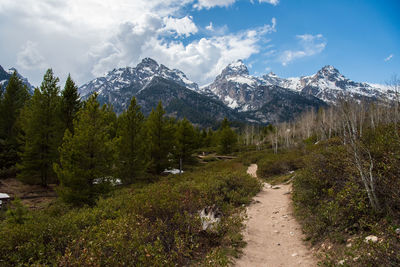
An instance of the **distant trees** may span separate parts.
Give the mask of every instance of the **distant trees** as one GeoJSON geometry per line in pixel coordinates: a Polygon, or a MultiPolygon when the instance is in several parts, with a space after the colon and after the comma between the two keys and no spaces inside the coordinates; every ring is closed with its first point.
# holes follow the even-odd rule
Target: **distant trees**
{"type": "Polygon", "coordinates": [[[60,181],[59,193],[62,199],[73,204],[92,203],[96,199],[99,194],[106,192],[110,189],[111,178],[113,174],[114,156],[114,143],[110,136],[110,121],[107,116],[107,109],[104,105],[102,108],[97,100],[97,95],[94,94],[85,102],[83,108],[77,113],[77,117],[74,121],[73,135],[69,130],[66,130],[60,150],[60,163],[54,164],[54,169],[57,174],[60,181]]]}
{"type": "Polygon", "coordinates": [[[163,109],[161,101],[160,101],[155,109],[153,109],[148,118],[146,124],[146,129],[149,140],[150,166],[150,170],[156,173],[160,173],[165,170],[165,168],[169,166],[169,155],[174,145],[173,131],[174,131],[172,123],[165,116],[165,110],[163,109]]]}
{"type": "Polygon", "coordinates": [[[75,117],[81,106],[81,101],[80,103],[79,97],[78,88],[73,81],[70,75],[68,75],[65,85],[64,89],[61,93],[61,117],[64,124],[64,129],[68,129],[73,134],[73,121],[75,117]]]}
{"type": "Polygon", "coordinates": [[[27,88],[18,77],[15,71],[10,78],[7,86],[4,92],[0,97],[0,170],[7,172],[8,169],[13,167],[18,160],[18,136],[21,130],[21,124],[19,120],[20,113],[26,102],[29,100],[30,96],[27,88]]]}
{"type": "Polygon", "coordinates": [[[139,177],[144,174],[145,170],[147,170],[149,159],[147,151],[147,139],[145,131],[145,120],[143,115],[140,110],[140,106],[137,105],[135,96],[133,97],[129,106],[128,109],[121,114],[118,119],[118,129],[117,133],[118,137],[117,144],[117,155],[118,160],[117,165],[119,178],[120,176],[125,184],[129,184],[135,181],[139,177]]]}
{"type": "Polygon", "coordinates": [[[58,160],[58,148],[61,143],[63,132],[63,128],[59,119],[61,98],[59,95],[58,78],[54,76],[53,72],[50,68],[44,76],[40,89],[36,88],[33,96],[22,111],[21,118],[21,122],[23,134],[22,136],[24,144],[21,155],[21,163],[17,165],[19,172],[18,177],[24,181],[34,183],[39,179],[42,186],[47,186],[50,179],[55,177],[53,170],[53,163],[58,160]]]}
{"type": "Polygon", "coordinates": [[[193,152],[196,147],[197,138],[195,129],[191,123],[185,118],[178,123],[176,133],[176,145],[175,154],[177,159],[179,163],[180,170],[182,170],[183,163],[187,163],[191,161],[193,152]]]}
{"type": "Polygon", "coordinates": [[[230,128],[229,121],[225,117],[221,124],[221,126],[217,134],[218,134],[218,144],[219,152],[223,154],[227,154],[232,152],[237,141],[237,136],[235,132],[230,128]]]}

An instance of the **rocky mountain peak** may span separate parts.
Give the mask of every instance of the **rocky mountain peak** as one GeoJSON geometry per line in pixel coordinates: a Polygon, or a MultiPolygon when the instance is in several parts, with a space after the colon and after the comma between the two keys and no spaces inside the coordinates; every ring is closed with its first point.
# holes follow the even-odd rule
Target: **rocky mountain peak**
{"type": "Polygon", "coordinates": [[[343,80],[344,78],[344,77],[339,71],[339,70],[330,65],[326,65],[320,70],[316,73],[316,77],[320,79],[322,79],[326,78],[326,79],[334,81],[335,80],[343,80]]]}
{"type": "Polygon", "coordinates": [[[237,60],[237,61],[230,63],[221,73],[221,75],[222,77],[240,75],[249,75],[249,72],[246,65],[244,64],[242,60],[237,60]]]}

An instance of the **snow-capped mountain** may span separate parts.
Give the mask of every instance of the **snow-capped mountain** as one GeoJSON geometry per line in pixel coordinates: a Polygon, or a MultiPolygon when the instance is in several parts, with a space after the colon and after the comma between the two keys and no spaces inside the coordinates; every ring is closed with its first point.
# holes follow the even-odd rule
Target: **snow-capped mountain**
{"type": "Polygon", "coordinates": [[[257,94],[256,93],[258,87],[265,84],[262,79],[249,75],[249,72],[245,64],[240,60],[239,60],[230,64],[224,69],[222,70],[221,74],[217,76],[213,83],[201,89],[203,93],[211,94],[211,93],[232,109],[243,111],[253,110],[259,107],[254,102],[257,94]]]}
{"type": "Polygon", "coordinates": [[[347,78],[343,75],[335,68],[332,66],[329,65],[325,66],[314,75],[299,77],[301,78],[280,78],[276,75],[272,73],[267,74],[262,77],[266,84],[278,86],[291,89],[306,94],[312,95],[328,103],[334,103],[341,96],[349,96],[358,99],[367,98],[379,100],[387,99],[392,97],[390,92],[384,86],[355,82],[347,78]]]}
{"type": "Polygon", "coordinates": [[[198,91],[198,85],[188,79],[182,71],[175,69],[171,70],[162,64],[160,65],[154,60],[150,58],[145,58],[135,67],[130,67],[115,69],[107,73],[105,76],[97,78],[81,86],[79,90],[82,97],[84,99],[94,92],[98,93],[100,97],[107,97],[112,104],[123,101],[121,98],[130,98],[135,95],[141,90],[155,77],[161,77],[165,79],[173,81],[192,90],[198,91]]]}
{"type": "Polygon", "coordinates": [[[11,68],[7,70],[7,71],[3,69],[1,65],[0,66],[0,87],[4,89],[7,85],[10,78],[13,73],[16,72],[17,75],[21,80],[28,88],[30,94],[33,94],[34,87],[29,83],[28,79],[22,76],[15,68],[11,68]]]}

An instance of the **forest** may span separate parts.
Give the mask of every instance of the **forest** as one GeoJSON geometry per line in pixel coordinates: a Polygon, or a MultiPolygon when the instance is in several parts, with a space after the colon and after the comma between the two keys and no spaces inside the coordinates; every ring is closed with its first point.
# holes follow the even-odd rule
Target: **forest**
{"type": "Polygon", "coordinates": [[[134,97],[127,109],[118,116],[110,105],[100,105],[95,94],[82,102],[77,87],[69,75],[62,91],[51,69],[45,73],[41,86],[31,95],[15,73],[5,89],[0,90],[0,179],[14,177],[23,183],[40,185],[45,188],[54,183],[57,198],[41,209],[28,209],[18,197],[0,211],[0,266],[48,265],[71,266],[171,266],[175,265],[228,266],[245,245],[242,234],[245,207],[262,188],[262,183],[246,174],[246,167],[255,162],[259,167],[257,174],[261,180],[274,184],[289,182],[293,184],[292,199],[295,213],[309,242],[316,248],[320,263],[326,266],[344,265],[351,266],[400,266],[400,188],[400,141],[398,99],[384,103],[351,100],[344,97],[335,105],[304,113],[293,121],[266,126],[250,125],[235,127],[225,118],[216,129],[201,129],[185,119],[179,120],[166,116],[161,101],[148,117],[144,117],[134,97]],[[217,227],[204,230],[198,214],[202,208],[215,205],[223,216],[217,227]],[[364,242],[367,236],[377,236],[377,242],[364,242]],[[179,169],[180,175],[165,174],[170,169],[179,169]],[[228,160],[215,157],[216,154],[231,156],[228,160]]]}

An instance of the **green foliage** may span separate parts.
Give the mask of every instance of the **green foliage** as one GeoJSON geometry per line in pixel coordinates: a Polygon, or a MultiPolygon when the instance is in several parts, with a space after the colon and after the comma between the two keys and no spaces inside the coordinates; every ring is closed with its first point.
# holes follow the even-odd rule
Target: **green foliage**
{"type": "Polygon", "coordinates": [[[77,113],[81,106],[81,104],[79,98],[78,88],[73,81],[70,75],[68,75],[65,85],[64,89],[61,93],[62,98],[61,101],[61,114],[64,125],[64,129],[68,129],[72,134],[73,132],[73,121],[75,118],[77,113]]]}
{"type": "Polygon", "coordinates": [[[160,100],[155,110],[153,109],[148,118],[146,124],[147,135],[149,138],[149,146],[151,163],[150,166],[150,170],[156,173],[161,173],[166,168],[170,166],[170,162],[168,156],[172,152],[172,148],[174,144],[173,135],[173,125],[170,120],[165,117],[165,111],[160,100]]]}
{"type": "Polygon", "coordinates": [[[19,198],[15,198],[11,203],[6,213],[6,220],[12,224],[22,224],[27,220],[30,218],[28,209],[24,206],[19,198]]]}
{"type": "Polygon", "coordinates": [[[117,165],[118,171],[118,175],[126,185],[132,183],[141,176],[142,176],[147,168],[148,163],[147,142],[144,129],[144,117],[140,110],[140,106],[136,105],[136,98],[133,96],[128,110],[121,114],[118,119],[118,139],[117,143],[118,151],[118,161],[117,165]]]}
{"type": "Polygon", "coordinates": [[[122,266],[126,265],[149,266],[195,265],[213,262],[224,266],[229,263],[228,256],[235,254],[235,250],[243,246],[240,230],[242,226],[240,217],[237,209],[249,201],[261,188],[257,180],[245,174],[246,167],[237,162],[225,162],[211,163],[205,168],[200,168],[192,173],[188,172],[178,176],[170,176],[158,182],[140,187],[136,184],[114,191],[108,199],[99,198],[95,206],[72,209],[62,203],[56,203],[45,210],[32,213],[32,218],[21,225],[6,221],[0,222],[0,264],[7,266],[29,265],[72,266],[122,266]],[[215,233],[201,231],[201,224],[197,212],[205,206],[215,204],[222,210],[224,216],[215,233]],[[208,261],[204,262],[206,252],[208,261]]]}
{"type": "Polygon", "coordinates": [[[20,180],[30,183],[38,183],[38,179],[43,186],[47,186],[48,182],[56,180],[52,166],[58,159],[59,154],[57,149],[61,142],[63,133],[63,129],[61,121],[59,117],[60,111],[60,100],[58,83],[59,79],[53,75],[53,71],[49,69],[44,76],[40,89],[35,89],[34,95],[24,108],[21,115],[21,122],[23,134],[21,138],[24,144],[22,153],[20,154],[21,158],[21,163],[17,165],[20,172],[18,176],[20,180]]]}
{"type": "Polygon", "coordinates": [[[55,164],[54,169],[57,174],[61,184],[58,190],[60,197],[65,201],[76,205],[89,204],[93,204],[95,200],[100,194],[108,192],[110,188],[110,176],[112,176],[112,168],[114,161],[114,157],[113,153],[114,145],[110,135],[112,125],[108,116],[108,112],[106,108],[100,108],[96,95],[92,95],[85,104],[83,108],[78,112],[77,117],[74,121],[74,136],[67,130],[65,133],[62,145],[60,148],[60,164],[55,164]]]}
{"type": "Polygon", "coordinates": [[[198,142],[196,142],[198,138],[195,130],[192,124],[185,118],[182,121],[178,122],[176,134],[176,141],[175,156],[179,162],[180,159],[184,163],[190,163],[193,159],[192,155],[196,147],[198,142]]]}
{"type": "Polygon", "coordinates": [[[237,136],[235,132],[231,129],[229,125],[229,122],[225,117],[221,124],[221,126],[217,134],[218,134],[218,142],[219,152],[223,154],[228,154],[232,152],[237,141],[237,136]]]}
{"type": "Polygon", "coordinates": [[[302,157],[302,152],[295,150],[287,151],[277,154],[271,152],[273,151],[268,151],[262,158],[257,161],[258,165],[257,175],[261,178],[267,179],[273,176],[286,174],[290,171],[295,171],[303,166],[302,157]]]}
{"type": "Polygon", "coordinates": [[[19,159],[17,152],[18,150],[18,145],[17,138],[21,128],[18,119],[20,112],[26,102],[29,98],[29,94],[27,88],[18,77],[15,71],[10,78],[4,93],[0,98],[0,170],[5,176],[8,174],[16,174],[13,170],[16,163],[19,159]]]}

